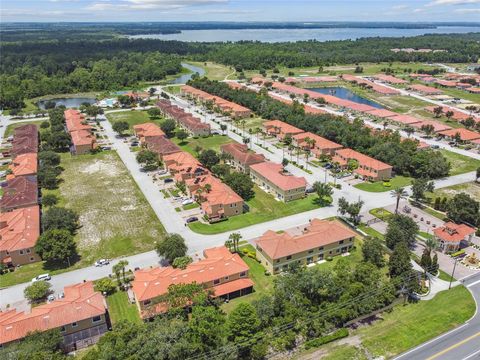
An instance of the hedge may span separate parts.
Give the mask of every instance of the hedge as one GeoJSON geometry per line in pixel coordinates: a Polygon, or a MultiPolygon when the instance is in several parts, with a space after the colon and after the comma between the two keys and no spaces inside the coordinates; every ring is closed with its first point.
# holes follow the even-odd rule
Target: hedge
{"type": "Polygon", "coordinates": [[[333,341],[343,338],[347,337],[349,334],[348,329],[344,328],[341,328],[333,333],[325,336],[310,340],[306,342],[305,343],[305,349],[315,348],[333,341]]]}

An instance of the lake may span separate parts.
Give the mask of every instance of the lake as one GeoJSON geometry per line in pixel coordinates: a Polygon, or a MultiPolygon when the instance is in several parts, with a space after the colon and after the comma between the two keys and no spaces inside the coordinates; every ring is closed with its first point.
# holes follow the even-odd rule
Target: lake
{"type": "Polygon", "coordinates": [[[385,28],[334,28],[312,29],[229,29],[207,30],[184,30],[180,33],[174,34],[145,34],[128,36],[131,38],[140,38],[183,41],[192,42],[221,42],[246,40],[268,42],[272,43],[277,42],[291,42],[314,39],[320,41],[325,41],[355,39],[366,37],[393,37],[414,36],[427,34],[450,33],[457,33],[480,32],[480,26],[463,27],[459,26],[438,26],[437,28],[429,29],[407,29],[385,28]]]}
{"type": "Polygon", "coordinates": [[[309,88],[309,90],[314,91],[318,93],[336,96],[336,97],[347,100],[352,101],[357,103],[369,105],[379,109],[383,109],[383,106],[375,102],[368,99],[362,97],[352,92],[348,89],[341,87],[327,87],[323,88],[309,88]]]}
{"type": "Polygon", "coordinates": [[[43,100],[39,101],[38,102],[37,104],[40,109],[45,109],[45,103],[49,101],[51,101],[55,102],[56,106],[60,106],[62,105],[66,107],[67,108],[79,108],[82,103],[86,103],[93,104],[96,102],[96,98],[80,97],[75,97],[73,98],[56,98],[47,100],[43,100]]]}
{"type": "Polygon", "coordinates": [[[202,68],[189,64],[185,63],[181,63],[182,67],[183,67],[191,71],[191,73],[181,75],[175,79],[170,83],[175,84],[184,84],[189,80],[190,80],[193,74],[197,73],[201,76],[205,75],[205,70],[202,68]]]}

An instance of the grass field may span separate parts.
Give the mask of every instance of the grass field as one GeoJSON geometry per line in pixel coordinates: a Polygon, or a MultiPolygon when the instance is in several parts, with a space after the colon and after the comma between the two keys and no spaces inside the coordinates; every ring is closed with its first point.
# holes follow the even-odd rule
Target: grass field
{"type": "Polygon", "coordinates": [[[434,200],[436,196],[437,197],[445,197],[448,199],[453,198],[457,194],[461,193],[465,193],[469,195],[476,200],[480,202],[480,184],[475,182],[470,182],[468,183],[460,184],[435,190],[433,194],[428,192],[428,197],[434,200]]]}
{"type": "Polygon", "coordinates": [[[135,323],[141,323],[141,321],[138,310],[136,305],[129,302],[127,293],[123,291],[118,291],[113,294],[107,297],[107,301],[109,313],[114,327],[119,320],[126,320],[135,323]]]}
{"type": "Polygon", "coordinates": [[[266,193],[256,186],[254,188],[255,194],[254,198],[246,202],[250,209],[250,212],[240,215],[234,216],[225,221],[213,224],[205,224],[198,222],[189,224],[189,227],[195,232],[203,234],[215,234],[238,229],[251,225],[307,211],[315,209],[319,207],[317,201],[318,197],[315,195],[311,195],[305,198],[285,203],[276,200],[270,195],[266,193]]]}
{"type": "Polygon", "coordinates": [[[42,263],[30,264],[22,267],[13,273],[9,273],[0,277],[0,286],[6,286],[31,280],[34,276],[46,272],[54,274],[90,265],[100,258],[114,258],[125,255],[131,255],[153,249],[155,242],[164,236],[165,230],[119,158],[115,152],[104,152],[94,155],[72,156],[68,154],[62,154],[61,166],[65,169],[60,176],[63,180],[58,189],[49,191],[45,190],[42,194],[53,193],[59,197],[59,205],[76,211],[79,215],[80,226],[75,237],[80,258],[72,267],[58,270],[45,269],[42,263]]]}
{"type": "Polygon", "coordinates": [[[396,176],[389,181],[390,186],[384,186],[384,181],[372,182],[365,182],[354,185],[357,188],[364,191],[373,192],[382,192],[394,190],[395,188],[409,186],[411,182],[412,178],[408,177],[400,176],[396,176]]]}
{"type": "Polygon", "coordinates": [[[212,149],[219,153],[221,145],[233,142],[228,136],[224,135],[211,135],[213,136],[206,137],[192,138],[192,137],[185,139],[187,140],[181,141],[175,137],[171,139],[174,142],[183,150],[188,152],[195,156],[197,155],[194,149],[198,146],[205,150],[212,149]]]}
{"type": "Polygon", "coordinates": [[[205,69],[205,76],[212,80],[224,80],[225,78],[230,79],[235,79],[235,73],[234,69],[224,65],[218,63],[208,62],[192,62],[190,61],[187,63],[205,69]]]}
{"type": "Polygon", "coordinates": [[[451,164],[450,176],[455,175],[461,174],[469,172],[474,171],[480,166],[480,160],[475,159],[459,154],[442,149],[438,151],[440,151],[451,164]]]}
{"type": "Polygon", "coordinates": [[[139,111],[135,110],[133,111],[125,111],[121,112],[107,113],[106,116],[113,126],[113,124],[118,121],[125,121],[130,125],[129,133],[132,133],[134,125],[145,123],[147,122],[156,123],[159,125],[158,119],[151,119],[146,111],[139,111]]]}

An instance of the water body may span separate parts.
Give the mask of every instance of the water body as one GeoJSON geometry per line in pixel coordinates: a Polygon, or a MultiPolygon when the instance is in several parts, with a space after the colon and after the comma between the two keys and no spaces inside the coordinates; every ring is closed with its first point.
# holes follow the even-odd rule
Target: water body
{"type": "Polygon", "coordinates": [[[62,105],[66,107],[67,108],[78,108],[83,103],[95,104],[96,100],[95,98],[82,97],[78,97],[74,98],[56,98],[48,100],[42,100],[37,103],[38,107],[41,109],[45,109],[45,103],[49,101],[51,101],[55,102],[56,106],[60,106],[62,105]]]}
{"type": "Polygon", "coordinates": [[[189,80],[190,80],[193,74],[197,73],[201,76],[205,75],[205,70],[202,68],[189,64],[185,63],[181,63],[182,67],[183,67],[191,71],[190,73],[181,75],[175,79],[170,83],[175,84],[184,84],[189,80]]]}
{"type": "Polygon", "coordinates": [[[347,100],[352,101],[357,103],[369,105],[379,109],[383,109],[383,106],[375,102],[368,99],[362,97],[352,92],[348,89],[341,87],[326,87],[324,88],[312,88],[308,89],[318,93],[336,96],[336,97],[347,100]]]}
{"type": "Polygon", "coordinates": [[[335,28],[313,29],[233,29],[203,30],[182,30],[182,32],[177,34],[147,34],[130,36],[130,38],[142,38],[168,40],[174,40],[190,42],[221,42],[246,40],[268,42],[272,43],[277,42],[291,42],[314,39],[320,41],[325,41],[355,39],[366,37],[393,37],[414,36],[428,34],[480,32],[480,26],[463,27],[459,26],[438,26],[437,28],[429,29],[406,29],[384,28],[335,28]]]}

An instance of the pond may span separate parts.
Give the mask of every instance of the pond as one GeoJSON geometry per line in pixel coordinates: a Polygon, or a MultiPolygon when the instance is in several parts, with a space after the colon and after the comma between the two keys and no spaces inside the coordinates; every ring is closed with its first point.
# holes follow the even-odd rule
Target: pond
{"type": "Polygon", "coordinates": [[[195,66],[190,64],[184,63],[180,64],[185,68],[191,71],[190,73],[181,75],[172,81],[171,83],[176,84],[184,84],[189,80],[190,80],[193,74],[197,73],[201,76],[205,75],[205,71],[203,68],[195,66]]]}
{"type": "Polygon", "coordinates": [[[96,102],[96,98],[82,97],[75,97],[71,98],[55,98],[47,100],[42,100],[37,102],[37,106],[41,109],[45,109],[45,105],[48,101],[52,101],[55,102],[56,106],[60,106],[62,105],[66,107],[67,108],[79,108],[82,103],[86,103],[93,104],[96,102]]]}
{"type": "Polygon", "coordinates": [[[323,88],[310,88],[310,90],[323,94],[332,95],[337,97],[343,99],[351,101],[362,104],[366,104],[379,109],[383,109],[383,106],[375,102],[368,99],[362,97],[354,93],[348,89],[341,87],[325,87],[323,88]]]}

